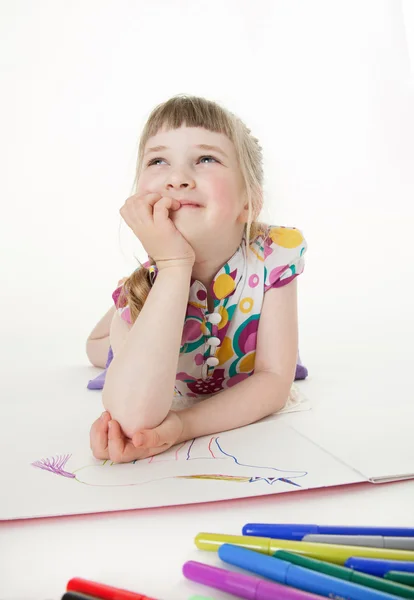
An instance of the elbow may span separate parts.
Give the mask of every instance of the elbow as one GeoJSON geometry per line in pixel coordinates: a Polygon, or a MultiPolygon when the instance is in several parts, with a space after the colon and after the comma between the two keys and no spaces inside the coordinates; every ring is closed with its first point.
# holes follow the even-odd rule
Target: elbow
{"type": "Polygon", "coordinates": [[[110,344],[108,336],[103,338],[95,339],[88,338],[85,345],[86,354],[90,362],[93,366],[101,368],[105,368],[107,361],[110,344]]]}
{"type": "Polygon", "coordinates": [[[275,373],[262,371],[261,375],[266,381],[265,385],[266,389],[266,396],[268,399],[268,408],[269,414],[273,414],[285,408],[288,402],[293,381],[288,377],[283,377],[275,373]]]}
{"type": "Polygon", "coordinates": [[[126,437],[132,438],[133,434],[144,429],[152,429],[161,424],[166,415],[161,416],[156,414],[150,407],[150,404],[142,405],[137,398],[127,398],[120,395],[115,396],[104,386],[102,394],[102,400],[104,409],[110,413],[112,419],[117,421],[126,437]]]}

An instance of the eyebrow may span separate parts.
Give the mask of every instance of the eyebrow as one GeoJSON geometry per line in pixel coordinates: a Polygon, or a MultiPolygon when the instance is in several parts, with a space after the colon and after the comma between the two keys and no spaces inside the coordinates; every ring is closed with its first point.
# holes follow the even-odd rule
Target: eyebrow
{"type": "MultiPolygon", "coordinates": [[[[216,152],[222,155],[226,158],[228,158],[226,154],[222,149],[217,146],[205,144],[198,144],[200,145],[195,145],[194,148],[210,151],[216,152]]],[[[169,147],[161,145],[153,147],[152,147],[148,149],[145,153],[145,155],[149,154],[149,153],[165,151],[170,149],[169,147]]]]}

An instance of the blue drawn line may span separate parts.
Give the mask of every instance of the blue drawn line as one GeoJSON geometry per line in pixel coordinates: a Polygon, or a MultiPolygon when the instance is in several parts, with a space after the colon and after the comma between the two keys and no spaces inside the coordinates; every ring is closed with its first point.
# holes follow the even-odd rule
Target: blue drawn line
{"type": "MultiPolygon", "coordinates": [[[[224,451],[221,447],[218,441],[219,438],[215,438],[215,442],[217,446],[221,453],[233,459],[236,464],[240,466],[257,468],[258,469],[268,469],[276,471],[283,473],[283,472],[287,473],[292,471],[278,469],[274,467],[270,467],[251,465],[244,464],[240,463],[236,457],[224,451]]],[[[293,482],[289,479],[285,478],[277,478],[277,479],[296,486],[301,487],[300,485],[293,482]]],[[[293,478],[303,477],[309,473],[303,471],[301,475],[293,476],[293,478]]],[[[272,478],[257,478],[260,479],[265,479],[269,483],[272,478]]],[[[258,480],[252,478],[252,481],[258,480]]]]}

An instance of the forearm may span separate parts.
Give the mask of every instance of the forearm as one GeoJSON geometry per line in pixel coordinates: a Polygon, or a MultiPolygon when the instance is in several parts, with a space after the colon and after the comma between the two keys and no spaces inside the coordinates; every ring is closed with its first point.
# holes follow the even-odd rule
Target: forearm
{"type": "Polygon", "coordinates": [[[179,411],[183,421],[183,433],[177,443],[194,438],[237,428],[253,423],[283,408],[287,401],[292,383],[281,379],[278,375],[268,372],[259,372],[254,374],[236,385],[223,391],[212,397],[202,401],[191,407],[179,411]]]}
{"type": "Polygon", "coordinates": [[[179,267],[160,270],[152,288],[137,319],[128,334],[124,343],[108,368],[103,394],[103,403],[114,419],[118,420],[125,434],[130,437],[135,430],[157,427],[164,419],[172,405],[177,366],[188,299],[191,276],[191,267],[179,267]]]}
{"type": "Polygon", "coordinates": [[[109,336],[111,322],[117,308],[113,305],[101,319],[96,325],[88,337],[88,340],[92,340],[101,339],[105,337],[109,336]]]}

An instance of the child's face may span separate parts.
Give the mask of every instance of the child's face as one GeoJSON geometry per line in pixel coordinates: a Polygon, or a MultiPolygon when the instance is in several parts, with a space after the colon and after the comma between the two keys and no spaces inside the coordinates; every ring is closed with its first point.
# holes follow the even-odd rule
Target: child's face
{"type": "Polygon", "coordinates": [[[240,223],[247,222],[247,212],[243,181],[234,146],[226,135],[209,131],[203,128],[190,128],[183,125],[180,129],[168,130],[163,129],[149,139],[145,147],[141,173],[139,178],[137,191],[140,195],[153,192],[182,201],[192,201],[199,204],[199,207],[183,206],[178,210],[170,213],[170,216],[181,233],[189,240],[195,240],[195,236],[213,232],[228,231],[230,227],[240,231],[240,223]],[[204,146],[215,146],[215,148],[201,148],[197,146],[204,146]]]}

